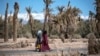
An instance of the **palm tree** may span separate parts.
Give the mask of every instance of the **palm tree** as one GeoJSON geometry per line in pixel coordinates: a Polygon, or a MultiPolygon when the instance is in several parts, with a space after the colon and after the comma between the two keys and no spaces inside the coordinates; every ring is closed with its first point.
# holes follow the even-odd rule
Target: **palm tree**
{"type": "Polygon", "coordinates": [[[23,28],[23,19],[19,19],[21,20],[18,20],[18,37],[23,37],[23,32],[22,34],[23,28]]]}
{"type": "Polygon", "coordinates": [[[65,7],[58,7],[59,12],[60,11],[58,15],[57,14],[59,25],[60,23],[60,29],[63,30],[61,29],[65,30],[62,32],[65,32],[65,38],[68,38],[68,34],[71,34],[75,32],[77,25],[77,18],[79,15],[79,13],[81,13],[80,9],[75,7],[71,7],[70,4],[70,3],[69,1],[67,9],[64,10],[63,8],[65,7]],[[74,26],[74,27],[73,28],[73,26],[74,26]]]}
{"type": "Polygon", "coordinates": [[[49,36],[50,36],[52,28],[52,19],[53,19],[51,11],[53,11],[53,9],[49,9],[48,12],[48,32],[49,36]]]}
{"type": "Polygon", "coordinates": [[[98,20],[96,25],[99,36],[100,38],[100,0],[95,0],[96,2],[96,13],[97,11],[96,16],[97,21],[98,20]]]}
{"type": "Polygon", "coordinates": [[[34,36],[34,31],[33,27],[34,29],[33,25],[34,21],[31,13],[31,8],[29,7],[30,8],[26,8],[26,10],[29,16],[29,24],[31,28],[31,32],[33,38],[34,36]]]}
{"type": "Polygon", "coordinates": [[[57,24],[56,16],[52,14],[50,17],[50,22],[47,23],[50,23],[50,28],[49,26],[50,30],[50,35],[52,33],[53,35],[56,29],[57,31],[56,27],[58,23],[57,24]]]}
{"type": "Polygon", "coordinates": [[[57,16],[59,21],[58,22],[60,23],[60,27],[61,26],[65,24],[64,19],[63,15],[64,17],[64,11],[65,13],[64,8],[66,7],[62,6],[60,7],[59,5],[57,8],[59,12],[57,16]]]}
{"type": "Polygon", "coordinates": [[[0,37],[4,37],[4,20],[2,19],[2,15],[0,15],[0,37]]]}
{"type": "Polygon", "coordinates": [[[64,6],[60,6],[62,7],[58,6],[57,8],[59,12],[60,15],[63,11],[64,9],[64,6]]]}
{"type": "Polygon", "coordinates": [[[17,21],[18,21],[17,17],[19,9],[19,6],[17,2],[16,1],[14,5],[14,9],[13,22],[13,41],[16,41],[17,39],[17,21]]]}
{"type": "Polygon", "coordinates": [[[66,14],[67,15],[66,19],[67,23],[67,27],[69,27],[73,28],[74,31],[77,25],[76,22],[77,24],[77,18],[76,17],[80,15],[78,14],[82,12],[78,9],[80,8],[73,7],[75,8],[69,7],[71,8],[67,9],[66,14]],[[75,26],[75,28],[72,27],[75,26]],[[68,17],[68,18],[67,19],[67,17],[68,17]]]}
{"type": "Polygon", "coordinates": [[[7,20],[8,14],[8,2],[6,5],[5,17],[4,26],[4,33],[5,31],[4,36],[4,42],[7,42],[8,40],[8,18],[7,20]]]}
{"type": "Polygon", "coordinates": [[[89,17],[90,25],[89,23],[90,28],[90,32],[94,32],[95,34],[96,30],[96,25],[95,14],[91,11],[89,11],[89,17]]]}
{"type": "Polygon", "coordinates": [[[51,0],[43,0],[45,4],[45,18],[44,23],[43,30],[47,30],[45,29],[48,17],[49,13],[50,8],[49,10],[50,3],[51,4],[54,2],[51,0]]]}
{"type": "MultiPolygon", "coordinates": [[[[60,6],[62,7],[58,6],[57,8],[59,12],[57,16],[58,21],[57,19],[58,23],[58,25],[59,35],[60,37],[63,33],[64,29],[63,30],[64,26],[64,21],[63,23],[64,19],[63,17],[64,13],[63,15],[64,11],[64,6],[60,6]]],[[[61,39],[63,40],[62,37],[61,39]]]]}
{"type": "Polygon", "coordinates": [[[8,27],[9,25],[8,30],[8,34],[9,38],[13,38],[13,19],[12,12],[10,10],[10,14],[8,18],[8,25],[9,23],[8,27]]]}

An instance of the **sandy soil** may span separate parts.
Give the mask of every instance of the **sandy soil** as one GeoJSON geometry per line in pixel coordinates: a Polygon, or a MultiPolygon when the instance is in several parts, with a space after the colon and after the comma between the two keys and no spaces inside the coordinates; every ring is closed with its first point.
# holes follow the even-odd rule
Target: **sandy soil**
{"type": "MultiPolygon", "coordinates": [[[[60,40],[62,39],[49,39],[49,45],[51,49],[52,50],[54,51],[43,53],[38,53],[36,54],[35,52],[35,55],[33,55],[34,53],[29,54],[28,52],[18,54],[17,56],[23,55],[24,56],[24,55],[29,56],[27,55],[36,56],[43,56],[47,54],[47,55],[51,56],[55,55],[53,56],[58,56],[56,55],[61,56],[62,52],[63,49],[63,55],[66,55],[64,56],[69,55],[70,52],[72,56],[72,53],[74,56],[77,52],[77,55],[80,51],[80,53],[84,53],[87,54],[88,52],[88,40],[86,39],[75,39],[69,40],[71,39],[66,39],[65,38],[64,43],[60,40]]],[[[10,51],[14,50],[12,51],[16,50],[14,51],[18,50],[21,51],[19,50],[23,51],[21,50],[25,51],[30,50],[35,50],[35,45],[36,39],[30,39],[22,38],[18,38],[16,42],[12,42],[14,41],[11,39],[9,39],[9,41],[4,43],[2,38],[1,40],[0,38],[0,46],[13,45],[22,41],[23,42],[27,41],[27,42],[31,44],[31,45],[24,48],[0,48],[0,51],[10,51]]],[[[11,53],[10,52],[9,56],[12,55],[16,55],[11,53]]]]}
{"type": "MultiPolygon", "coordinates": [[[[49,45],[51,49],[59,49],[72,48],[87,48],[88,46],[88,40],[86,39],[74,39],[70,41],[70,39],[65,39],[65,40],[64,44],[61,40],[62,39],[49,39],[49,45]]],[[[25,49],[23,50],[28,49],[32,49],[30,48],[35,49],[34,45],[35,46],[36,39],[30,39],[22,38],[18,38],[16,42],[12,42],[14,41],[11,39],[9,39],[9,41],[4,43],[3,40],[4,39],[0,39],[1,42],[0,41],[0,46],[11,45],[18,43],[22,41],[25,42],[26,41],[31,44],[30,46],[23,48],[15,48],[20,50],[21,49],[25,49]],[[2,41],[3,43],[1,43],[2,41]]],[[[0,48],[0,50],[8,50],[10,48],[3,48],[5,49],[1,48],[3,49],[0,48]]],[[[13,49],[12,47],[11,50],[13,49]]]]}

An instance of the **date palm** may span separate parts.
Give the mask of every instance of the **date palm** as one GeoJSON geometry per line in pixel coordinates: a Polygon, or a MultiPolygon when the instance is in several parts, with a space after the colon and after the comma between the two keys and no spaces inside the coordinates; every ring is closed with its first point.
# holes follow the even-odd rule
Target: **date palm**
{"type": "Polygon", "coordinates": [[[89,11],[89,21],[90,25],[89,23],[90,28],[90,32],[92,32],[96,33],[96,23],[95,14],[91,11],[89,11]]]}
{"type": "Polygon", "coordinates": [[[5,15],[4,28],[4,42],[7,42],[8,40],[8,18],[7,20],[8,14],[8,2],[6,5],[5,15]]]}
{"type": "Polygon", "coordinates": [[[58,6],[57,9],[59,12],[57,16],[58,17],[58,21],[60,24],[64,24],[64,16],[63,18],[64,14],[64,8],[66,7],[62,6],[58,6]]]}
{"type": "Polygon", "coordinates": [[[63,31],[65,34],[65,38],[69,38],[67,37],[69,33],[70,34],[71,34],[75,32],[77,25],[77,19],[76,18],[80,15],[78,14],[82,12],[77,8],[76,7],[72,7],[68,4],[67,10],[66,8],[64,11],[63,7],[58,7],[59,12],[60,11],[58,15],[57,16],[58,19],[56,20],[59,22],[60,28],[59,29],[63,30],[61,29],[65,30],[63,31]],[[74,26],[76,27],[73,27],[74,26]]]}
{"type": "Polygon", "coordinates": [[[19,6],[17,2],[16,1],[14,5],[14,9],[13,20],[13,41],[17,41],[17,27],[18,29],[17,25],[18,17],[17,17],[19,10],[19,6]]]}
{"type": "Polygon", "coordinates": [[[60,15],[63,11],[64,9],[64,6],[60,6],[62,7],[58,6],[57,8],[59,12],[60,15]]]}
{"type": "Polygon", "coordinates": [[[47,30],[45,29],[47,21],[49,14],[49,9],[50,11],[49,7],[51,3],[52,5],[53,1],[51,0],[43,0],[43,1],[45,4],[45,16],[44,23],[43,30],[47,30]]]}
{"type": "Polygon", "coordinates": [[[50,37],[52,29],[52,24],[53,14],[50,12],[54,10],[53,9],[49,9],[48,12],[48,22],[46,23],[48,23],[46,27],[48,27],[48,34],[50,37]]]}
{"type": "Polygon", "coordinates": [[[96,2],[96,13],[97,11],[96,15],[97,23],[96,25],[99,36],[100,38],[100,0],[95,0],[96,2]]]}
{"type": "Polygon", "coordinates": [[[60,6],[62,7],[58,6],[57,8],[59,12],[57,16],[58,21],[57,19],[58,23],[59,27],[58,25],[59,28],[58,29],[60,32],[61,34],[63,29],[61,28],[65,26],[63,26],[64,24],[63,20],[64,21],[63,15],[64,11],[64,6],[60,6]]]}
{"type": "Polygon", "coordinates": [[[33,34],[34,30],[33,27],[34,29],[33,25],[34,21],[31,13],[31,8],[29,7],[30,8],[26,8],[26,10],[29,16],[29,21],[28,21],[31,28],[31,33],[33,38],[34,36],[34,32],[33,34]]]}
{"type": "Polygon", "coordinates": [[[77,27],[77,23],[76,25],[77,21],[76,17],[80,15],[79,14],[82,12],[77,8],[75,6],[74,8],[70,7],[70,8],[66,10],[66,17],[67,15],[66,19],[67,23],[67,27],[69,27],[73,28],[74,31],[75,29],[73,26],[77,27]]]}

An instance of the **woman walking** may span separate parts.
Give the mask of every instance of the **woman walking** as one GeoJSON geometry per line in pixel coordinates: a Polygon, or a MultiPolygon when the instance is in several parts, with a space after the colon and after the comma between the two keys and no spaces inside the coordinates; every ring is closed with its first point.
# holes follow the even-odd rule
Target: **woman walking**
{"type": "Polygon", "coordinates": [[[42,40],[41,47],[41,51],[46,52],[44,51],[49,51],[50,49],[48,43],[47,31],[44,30],[42,36],[42,40]]]}
{"type": "Polygon", "coordinates": [[[37,33],[37,39],[35,47],[36,47],[36,51],[40,51],[39,52],[41,51],[41,47],[42,37],[42,31],[40,29],[37,33]]]}

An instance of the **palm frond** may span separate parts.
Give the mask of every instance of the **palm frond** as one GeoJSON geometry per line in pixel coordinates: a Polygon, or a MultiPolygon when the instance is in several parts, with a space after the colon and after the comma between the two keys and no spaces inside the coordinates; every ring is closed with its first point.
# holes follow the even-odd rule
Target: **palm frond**
{"type": "Polygon", "coordinates": [[[16,9],[14,10],[19,9],[19,6],[17,2],[15,2],[14,9],[16,9]]]}
{"type": "Polygon", "coordinates": [[[31,12],[31,8],[30,7],[26,7],[26,11],[30,14],[31,12]]]}

